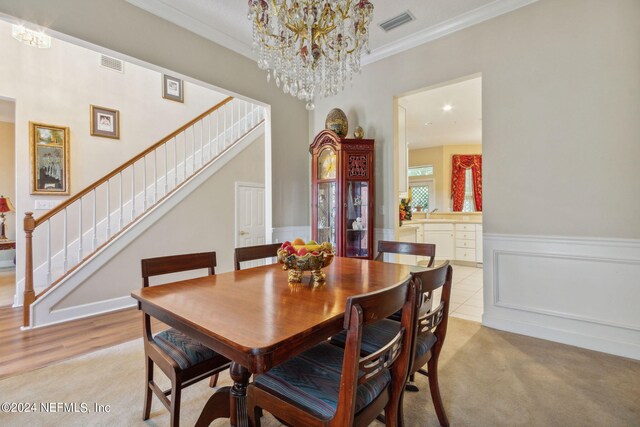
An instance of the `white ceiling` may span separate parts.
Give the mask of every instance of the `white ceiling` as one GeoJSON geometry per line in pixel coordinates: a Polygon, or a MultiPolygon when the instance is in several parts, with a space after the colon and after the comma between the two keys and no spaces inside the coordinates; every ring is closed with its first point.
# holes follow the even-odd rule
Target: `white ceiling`
{"type": "Polygon", "coordinates": [[[482,133],[481,77],[471,79],[401,97],[397,102],[406,109],[407,139],[410,150],[443,145],[481,143],[482,133]],[[450,111],[443,111],[445,104],[452,107],[450,111]]]}
{"type": "Polygon", "coordinates": [[[15,122],[15,102],[11,101],[0,99],[0,122],[4,122],[13,123],[15,122]]]}
{"type": "MultiPolygon", "coordinates": [[[[367,64],[434,39],[451,33],[529,4],[538,0],[405,0],[401,1],[373,0],[374,8],[374,17],[370,37],[371,54],[363,58],[363,63],[367,64]],[[408,10],[415,16],[416,20],[390,31],[386,32],[379,27],[379,23],[408,10]]],[[[251,48],[251,24],[247,18],[248,6],[245,0],[126,0],[130,3],[248,57],[252,57],[251,48]]]]}

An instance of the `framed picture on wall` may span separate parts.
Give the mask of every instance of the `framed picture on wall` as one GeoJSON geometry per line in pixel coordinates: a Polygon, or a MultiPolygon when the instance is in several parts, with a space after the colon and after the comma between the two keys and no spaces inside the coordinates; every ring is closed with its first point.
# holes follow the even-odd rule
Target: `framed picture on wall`
{"type": "Polygon", "coordinates": [[[57,126],[33,122],[29,122],[30,132],[30,155],[32,175],[32,187],[31,194],[64,195],[69,195],[70,170],[69,153],[70,132],[68,127],[57,126]]]}
{"type": "Polygon", "coordinates": [[[90,108],[90,119],[91,123],[90,128],[90,132],[92,136],[106,137],[108,138],[119,139],[120,135],[119,116],[119,111],[102,107],[91,105],[90,108]]]}
{"type": "Polygon", "coordinates": [[[184,102],[184,97],[183,80],[163,74],[163,80],[162,78],[163,86],[163,98],[179,102],[184,102]]]}

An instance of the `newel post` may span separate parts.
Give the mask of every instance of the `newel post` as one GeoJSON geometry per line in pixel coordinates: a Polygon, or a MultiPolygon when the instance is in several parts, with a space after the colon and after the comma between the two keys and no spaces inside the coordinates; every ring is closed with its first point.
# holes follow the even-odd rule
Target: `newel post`
{"type": "Polygon", "coordinates": [[[35,222],[32,212],[26,212],[24,220],[25,242],[26,253],[25,262],[25,283],[23,309],[23,325],[26,327],[30,325],[30,306],[35,300],[35,295],[33,281],[33,261],[32,238],[32,234],[35,227],[35,222]]]}

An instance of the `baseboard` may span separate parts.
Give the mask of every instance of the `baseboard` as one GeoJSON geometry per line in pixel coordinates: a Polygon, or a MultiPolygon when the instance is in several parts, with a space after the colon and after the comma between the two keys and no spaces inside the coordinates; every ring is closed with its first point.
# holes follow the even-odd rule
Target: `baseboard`
{"type": "Polygon", "coordinates": [[[636,308],[640,298],[640,240],[630,239],[575,238],[558,236],[533,236],[484,234],[484,309],[483,322],[486,326],[640,360],[640,311],[636,308]]]}
{"type": "Polygon", "coordinates": [[[0,268],[6,268],[15,267],[13,260],[4,260],[0,261],[0,268]]]}

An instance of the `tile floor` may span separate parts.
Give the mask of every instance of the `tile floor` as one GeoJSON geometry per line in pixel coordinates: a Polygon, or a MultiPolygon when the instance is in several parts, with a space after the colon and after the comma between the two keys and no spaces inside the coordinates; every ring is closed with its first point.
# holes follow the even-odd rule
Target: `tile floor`
{"type": "MultiPolygon", "coordinates": [[[[449,314],[451,316],[473,321],[481,322],[483,310],[483,269],[458,265],[452,265],[453,269],[453,275],[451,301],[449,314]]],[[[436,302],[439,297],[436,293],[436,302]]]]}

